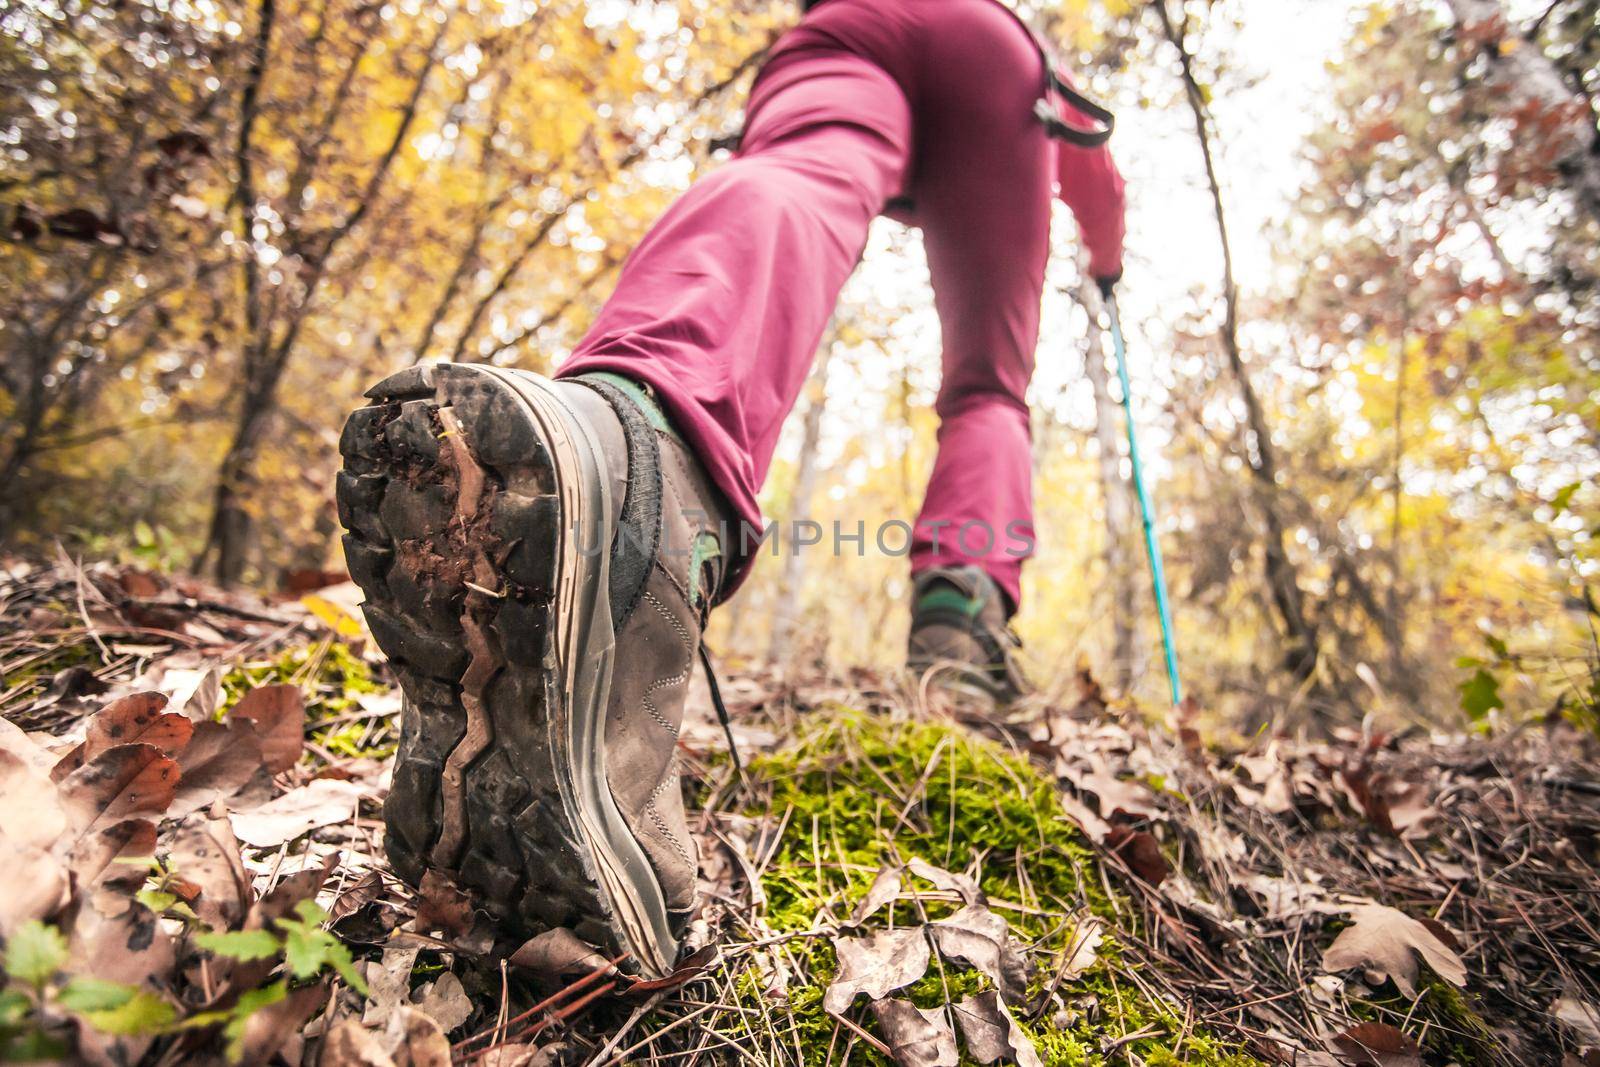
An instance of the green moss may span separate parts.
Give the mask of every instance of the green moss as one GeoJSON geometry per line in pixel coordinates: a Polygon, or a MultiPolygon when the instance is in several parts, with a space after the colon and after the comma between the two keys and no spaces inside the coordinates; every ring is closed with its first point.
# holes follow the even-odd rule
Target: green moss
{"type": "MultiPolygon", "coordinates": [[[[957,727],[919,722],[896,722],[841,707],[812,712],[795,744],[752,762],[751,778],[770,786],[770,796],[747,805],[743,814],[784,822],[784,832],[761,879],[767,899],[767,922],[779,933],[800,933],[847,917],[883,862],[919,857],[955,872],[977,864],[978,879],[991,904],[1040,963],[1029,997],[1042,993],[1053,978],[1057,956],[1070,947],[1075,915],[1094,914],[1108,928],[1096,967],[1057,988],[1064,1000],[1086,1006],[1059,1019],[1023,1024],[1047,1065],[1097,1065],[1126,1062],[1121,1050],[1109,1058],[1100,1052],[1103,1040],[1150,1029],[1158,1032],[1124,1046],[1151,1064],[1239,1067],[1256,1063],[1200,1030],[1187,1032],[1175,1006],[1153,1001],[1128,979],[1115,931],[1136,913],[1111,898],[1093,850],[1061,808],[1055,784],[1023,758],[957,727]]],[[[851,1038],[821,1007],[822,993],[837,967],[828,939],[808,936],[786,944],[805,985],[790,985],[787,1011],[763,997],[755,968],[744,970],[733,983],[741,1010],[728,1013],[714,1026],[749,1049],[776,1040],[804,1050],[807,1063],[824,1063],[851,1038]]],[[[918,1007],[932,1007],[982,991],[990,984],[980,972],[945,964],[903,991],[918,1007]]],[[[955,904],[927,901],[896,904],[891,918],[898,925],[949,914],[955,904]]],[[[857,1042],[852,1062],[882,1064],[888,1061],[857,1042]]],[[[871,1031],[870,1013],[858,1008],[853,1016],[871,1031]]]]}

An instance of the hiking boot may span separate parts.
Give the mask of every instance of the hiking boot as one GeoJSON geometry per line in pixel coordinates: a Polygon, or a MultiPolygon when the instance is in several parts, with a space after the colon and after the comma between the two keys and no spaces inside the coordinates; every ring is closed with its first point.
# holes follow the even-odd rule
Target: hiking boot
{"type": "Polygon", "coordinates": [[[915,575],[907,664],[917,677],[927,676],[939,688],[989,707],[1006,704],[1032,691],[1017,662],[1021,643],[1009,626],[1006,599],[991,577],[975,565],[936,567],[915,575]]]}
{"type": "Polygon", "coordinates": [[[365,593],[364,615],[404,690],[400,745],[385,810],[388,854],[397,873],[415,886],[429,868],[445,873],[513,936],[565,928],[650,978],[670,973],[693,905],[697,852],[688,830],[673,756],[703,623],[723,581],[726,505],[644,389],[606,374],[558,383],[528,372],[478,365],[443,364],[402,371],[374,387],[343,429],[337,496],[349,572],[365,593]]]}

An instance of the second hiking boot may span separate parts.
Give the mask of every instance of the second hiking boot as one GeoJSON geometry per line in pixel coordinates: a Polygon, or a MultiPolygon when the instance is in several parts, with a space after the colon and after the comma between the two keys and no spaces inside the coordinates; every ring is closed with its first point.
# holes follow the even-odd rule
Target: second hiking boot
{"type": "Polygon", "coordinates": [[[974,566],[950,566],[931,568],[914,576],[911,628],[908,645],[908,665],[915,675],[929,676],[938,688],[971,698],[986,706],[1003,705],[1024,696],[1031,690],[1017,662],[1021,643],[1007,624],[1006,601],[998,586],[983,570],[974,566]]]}
{"type": "Polygon", "coordinates": [[[404,371],[375,386],[344,428],[337,494],[350,573],[366,594],[364,614],[405,690],[401,743],[385,812],[388,854],[398,874],[415,885],[429,868],[446,873],[515,936],[563,928],[615,955],[629,953],[627,968],[655,978],[671,971],[693,902],[697,863],[673,760],[683,706],[706,614],[724,580],[725,504],[648,395],[632,382],[603,376],[556,382],[525,371],[447,364],[404,371]]]}

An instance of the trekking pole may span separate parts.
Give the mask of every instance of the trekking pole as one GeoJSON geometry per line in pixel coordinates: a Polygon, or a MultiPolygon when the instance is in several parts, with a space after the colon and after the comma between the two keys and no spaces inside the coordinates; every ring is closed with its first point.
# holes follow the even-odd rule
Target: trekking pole
{"type": "Polygon", "coordinates": [[[1125,346],[1120,324],[1117,299],[1110,283],[1100,285],[1108,313],[1125,415],[1132,475],[1141,511],[1145,544],[1152,574],[1152,584],[1161,628],[1170,693],[1174,706],[1182,702],[1182,691],[1174,644],[1174,638],[1162,556],[1154,526],[1153,507],[1144,478],[1136,434],[1125,346]]]}

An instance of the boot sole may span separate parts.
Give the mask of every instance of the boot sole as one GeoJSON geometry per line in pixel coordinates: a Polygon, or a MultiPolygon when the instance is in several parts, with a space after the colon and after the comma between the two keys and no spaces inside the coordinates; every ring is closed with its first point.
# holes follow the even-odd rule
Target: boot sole
{"type": "Polygon", "coordinates": [[[404,691],[400,747],[385,810],[387,852],[398,875],[415,886],[431,868],[477,894],[480,905],[507,931],[523,937],[562,927],[615,955],[628,952],[633,969],[653,978],[669,973],[678,954],[659,881],[609,791],[604,740],[614,641],[608,592],[609,542],[616,507],[595,437],[548,383],[484,366],[444,364],[402,371],[367,391],[374,404],[354,411],[343,429],[337,499],[349,572],[365,594],[364,614],[404,691]]]}

